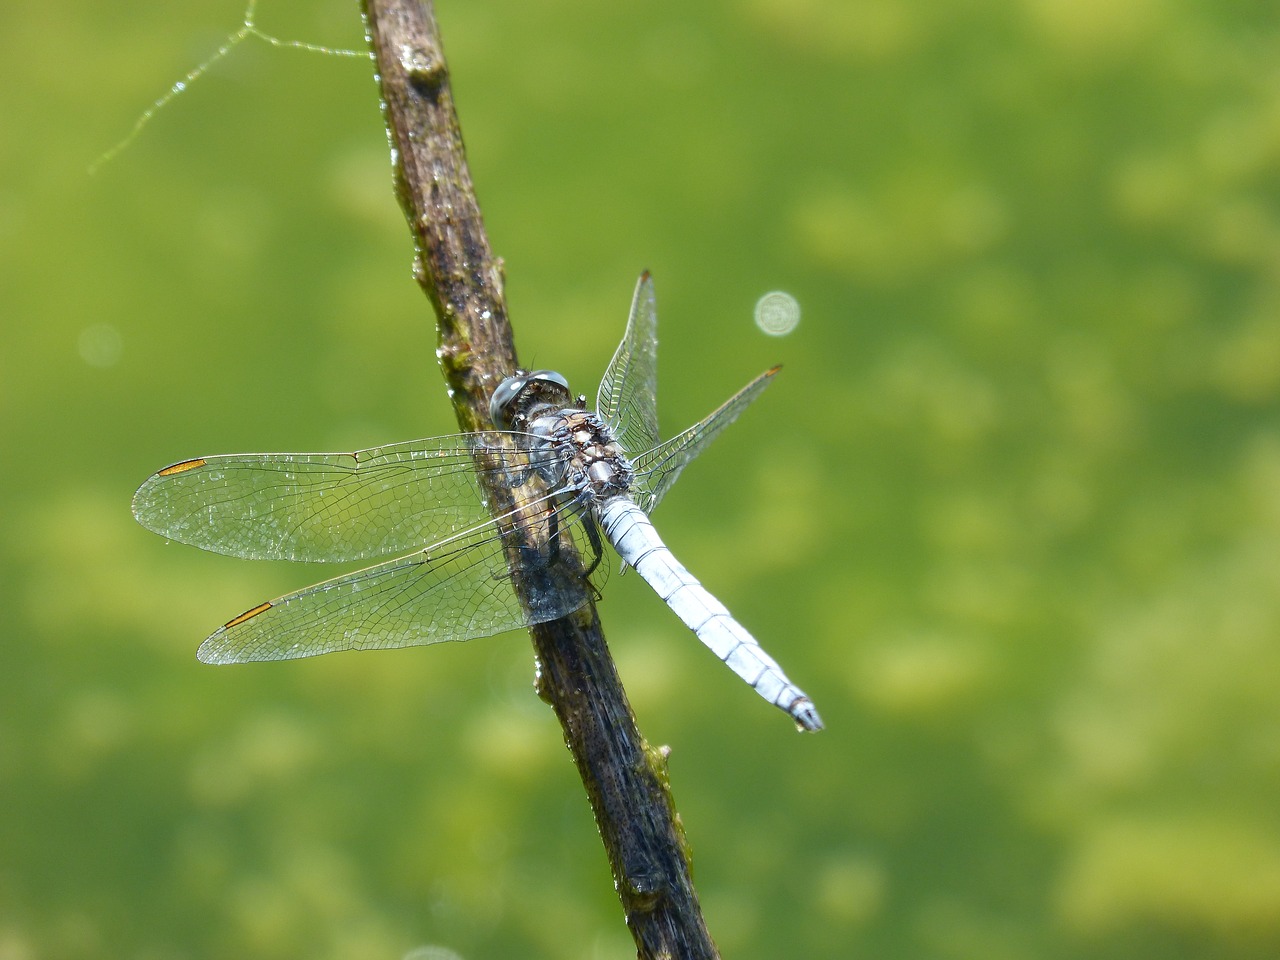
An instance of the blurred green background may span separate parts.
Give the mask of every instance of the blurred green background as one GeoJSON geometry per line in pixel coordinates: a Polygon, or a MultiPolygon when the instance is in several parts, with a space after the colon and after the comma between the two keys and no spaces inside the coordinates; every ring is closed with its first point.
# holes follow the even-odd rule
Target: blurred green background
{"type": "MultiPolygon", "coordinates": [[[[629,5],[498,1],[439,3],[470,159],[496,252],[504,257],[521,358],[591,391],[621,332],[636,273],[652,269],[660,298],[663,429],[682,429],[770,363],[786,364],[777,384],[684,478],[656,516],[670,544],[816,699],[829,730],[803,738],[706,653],[636,578],[612,578],[600,613],[646,735],[673,748],[671,770],[709,924],[727,958],[1274,958],[1280,944],[1280,12],[1262,2],[787,0],[629,5]],[[804,314],[789,338],[766,338],[751,322],[755,300],[773,288],[791,292],[804,314]]],[[[85,169],[237,25],[237,2],[54,3],[0,12],[0,450],[0,958],[619,958],[633,955],[586,802],[549,711],[532,693],[532,654],[524,636],[283,664],[213,669],[194,661],[197,642],[231,614],[334,571],[236,561],[165,543],[132,523],[128,499],[149,472],[186,456],[249,450],[347,449],[453,430],[427,306],[414,284],[368,63],[243,43],[92,178],[85,169]]],[[[354,3],[263,0],[262,30],[336,47],[361,44],[354,3]]]]}

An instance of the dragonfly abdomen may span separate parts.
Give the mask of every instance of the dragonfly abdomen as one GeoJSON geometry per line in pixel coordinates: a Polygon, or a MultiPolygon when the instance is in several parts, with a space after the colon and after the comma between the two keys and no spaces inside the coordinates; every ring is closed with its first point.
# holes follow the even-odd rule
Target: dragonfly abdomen
{"type": "Polygon", "coordinates": [[[766,653],[755,639],[729,612],[670,552],[641,508],[626,497],[612,497],[597,506],[600,526],[623,560],[633,567],[712,652],[767,700],[787,712],[802,730],[815,731],[822,729],[822,722],[811,700],[787,678],[779,665],[766,653]]]}

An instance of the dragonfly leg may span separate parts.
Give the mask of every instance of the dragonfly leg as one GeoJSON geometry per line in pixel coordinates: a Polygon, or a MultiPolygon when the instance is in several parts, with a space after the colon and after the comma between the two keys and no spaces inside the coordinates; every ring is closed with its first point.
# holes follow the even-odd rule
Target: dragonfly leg
{"type": "Polygon", "coordinates": [[[592,559],[583,576],[589,578],[598,567],[603,557],[603,545],[597,523],[593,514],[585,513],[583,520],[583,527],[591,547],[592,559]]]}
{"type": "Polygon", "coordinates": [[[545,519],[540,522],[545,523],[546,533],[544,542],[530,542],[529,538],[520,544],[521,555],[524,562],[540,567],[547,567],[559,561],[561,553],[562,526],[560,516],[560,511],[555,504],[550,503],[546,505],[545,519]]]}
{"type": "MultiPolygon", "coordinates": [[[[591,560],[583,575],[584,579],[590,577],[599,566],[603,558],[603,541],[593,515],[588,508],[590,494],[585,491],[573,499],[570,509],[582,512],[582,525],[591,549],[591,560]]],[[[559,559],[561,528],[559,510],[552,510],[548,522],[550,530],[548,541],[550,545],[549,558],[550,562],[555,562],[559,559]]]]}
{"type": "Polygon", "coordinates": [[[548,528],[548,536],[547,540],[548,546],[547,563],[554,563],[559,560],[561,544],[560,540],[561,532],[558,510],[553,509],[549,511],[547,522],[548,528]]]}

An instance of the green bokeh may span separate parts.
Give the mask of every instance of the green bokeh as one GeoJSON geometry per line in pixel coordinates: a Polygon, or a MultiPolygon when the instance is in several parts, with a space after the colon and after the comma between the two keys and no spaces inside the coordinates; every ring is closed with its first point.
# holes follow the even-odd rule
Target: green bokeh
{"type": "MultiPolygon", "coordinates": [[[[522,359],[591,390],[619,336],[635,274],[647,266],[658,281],[664,429],[684,427],[770,363],[786,364],[778,383],[684,478],[657,515],[670,544],[816,699],[829,730],[802,738],[712,659],[633,577],[612,579],[600,611],[645,732],[673,748],[672,777],[712,934],[731,958],[1275,958],[1280,943],[1280,12],[1245,2],[790,0],[641,5],[442,1],[440,14],[476,183],[506,276],[522,359]],[[769,289],[789,290],[804,310],[798,330],[776,341],[755,330],[752,304],[769,289]]],[[[524,637],[234,669],[199,666],[193,648],[212,627],[256,602],[332,572],[221,559],[160,541],[132,523],[127,501],[149,471],[186,456],[253,449],[343,449],[450,431],[454,423],[434,360],[432,317],[413,283],[368,64],[242,43],[92,178],[84,171],[154,99],[236,29],[235,0],[192,4],[12,4],[0,14],[0,517],[0,958],[398,958],[432,944],[468,960],[633,956],[585,801],[548,710],[533,696],[531,652],[524,637]]],[[[262,30],[337,47],[361,43],[353,3],[263,0],[262,30]]]]}

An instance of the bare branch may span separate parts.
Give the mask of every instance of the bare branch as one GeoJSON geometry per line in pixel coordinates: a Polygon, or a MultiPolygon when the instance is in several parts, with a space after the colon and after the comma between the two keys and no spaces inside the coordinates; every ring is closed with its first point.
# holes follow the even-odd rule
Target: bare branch
{"type": "MultiPolygon", "coordinates": [[[[466,163],[445,60],[431,5],[420,0],[364,0],[363,6],[380,79],[384,116],[394,159],[396,191],[412,231],[416,249],[415,276],[437,310],[440,360],[463,430],[488,427],[488,401],[494,387],[518,365],[503,292],[502,267],[489,245],[466,163]]],[[[586,789],[610,861],[618,892],[641,959],[719,957],[705,926],[689,874],[689,857],[667,783],[666,750],[654,750],[641,737],[607,648],[593,605],[570,617],[533,627],[531,633],[539,667],[539,693],[554,709],[586,789]]],[[[490,503],[501,504],[510,499],[510,491],[492,490],[490,503]]]]}

